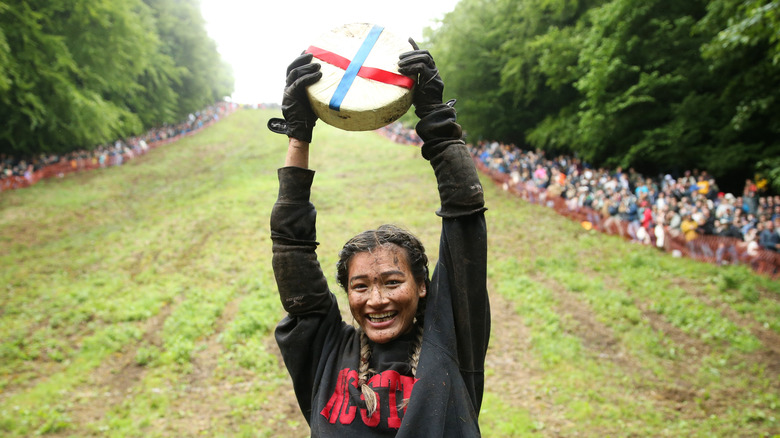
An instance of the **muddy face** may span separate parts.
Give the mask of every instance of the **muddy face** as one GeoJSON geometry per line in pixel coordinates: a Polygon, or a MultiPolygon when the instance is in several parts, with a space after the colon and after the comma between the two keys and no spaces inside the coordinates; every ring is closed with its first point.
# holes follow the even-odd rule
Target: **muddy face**
{"type": "Polygon", "coordinates": [[[352,315],[370,339],[377,343],[386,343],[412,330],[419,299],[425,296],[426,292],[424,285],[416,283],[408,264],[406,255],[403,249],[393,244],[387,244],[372,251],[355,254],[349,264],[347,294],[352,315]]]}

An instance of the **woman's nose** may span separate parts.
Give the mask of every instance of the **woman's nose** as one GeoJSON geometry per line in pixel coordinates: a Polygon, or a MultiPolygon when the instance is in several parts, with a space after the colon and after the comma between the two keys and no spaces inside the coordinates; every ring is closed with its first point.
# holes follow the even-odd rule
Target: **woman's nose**
{"type": "Polygon", "coordinates": [[[374,306],[379,305],[385,302],[386,300],[385,294],[383,293],[382,286],[378,284],[370,286],[368,304],[374,306]]]}

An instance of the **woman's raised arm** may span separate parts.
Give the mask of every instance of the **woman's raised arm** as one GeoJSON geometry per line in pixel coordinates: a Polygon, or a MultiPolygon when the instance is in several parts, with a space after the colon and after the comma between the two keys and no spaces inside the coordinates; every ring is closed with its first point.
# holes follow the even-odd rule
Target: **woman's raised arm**
{"type": "Polygon", "coordinates": [[[288,148],[285,160],[285,166],[293,166],[308,169],[309,147],[309,142],[304,142],[294,138],[290,138],[289,141],[288,148]]]}

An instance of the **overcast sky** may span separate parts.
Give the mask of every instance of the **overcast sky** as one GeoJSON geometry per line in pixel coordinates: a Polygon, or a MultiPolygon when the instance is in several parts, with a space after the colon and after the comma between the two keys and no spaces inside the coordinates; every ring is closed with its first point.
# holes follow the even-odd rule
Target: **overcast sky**
{"type": "Polygon", "coordinates": [[[365,0],[201,0],[201,7],[209,35],[215,40],[222,58],[232,65],[235,81],[234,101],[241,103],[280,103],[287,65],[322,34],[343,24],[363,22],[381,25],[397,35],[421,41],[423,27],[435,27],[437,21],[453,10],[458,0],[397,0],[383,3],[365,0]]]}

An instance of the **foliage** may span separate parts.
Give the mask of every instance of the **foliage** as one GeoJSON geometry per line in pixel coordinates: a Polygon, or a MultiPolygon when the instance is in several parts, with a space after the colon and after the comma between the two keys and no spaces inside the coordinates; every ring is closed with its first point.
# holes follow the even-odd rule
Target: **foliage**
{"type": "Polygon", "coordinates": [[[177,1],[167,0],[144,0],[153,10],[162,44],[159,51],[171,58],[180,74],[177,81],[171,84],[180,102],[174,114],[175,119],[166,121],[182,120],[189,112],[198,110],[232,93],[232,73],[228,65],[220,60],[215,43],[208,37],[198,0],[177,1]]]}
{"type": "Polygon", "coordinates": [[[707,169],[724,189],[741,190],[744,179],[752,176],[759,161],[780,155],[780,102],[780,2],[765,0],[697,0],[672,4],[658,0],[461,0],[428,37],[448,89],[459,101],[460,121],[473,140],[492,139],[553,152],[572,152],[594,165],[633,167],[646,174],[673,173],[693,168],[707,169]]]}
{"type": "Polygon", "coordinates": [[[0,3],[0,116],[4,121],[0,134],[0,151],[20,156],[44,152],[60,153],[86,148],[139,133],[153,126],[179,121],[188,113],[196,111],[232,92],[231,72],[220,61],[214,43],[207,37],[197,2],[168,0],[153,2],[137,0],[39,0],[20,2],[0,3]]]}
{"type": "Polygon", "coordinates": [[[504,115],[510,115],[513,108],[511,99],[496,86],[500,81],[501,64],[499,58],[495,56],[505,37],[503,30],[498,26],[501,17],[494,2],[487,0],[464,0],[457,5],[456,9],[445,17],[440,28],[434,33],[429,35],[431,42],[431,52],[435,53],[436,61],[442,75],[445,79],[445,99],[457,97],[460,121],[470,136],[480,138],[490,135],[500,135],[514,129],[504,115]]]}
{"type": "Polygon", "coordinates": [[[770,157],[763,160],[758,163],[758,169],[759,175],[764,176],[767,180],[771,182],[773,188],[776,192],[780,192],[780,158],[776,157],[770,157]]]}

